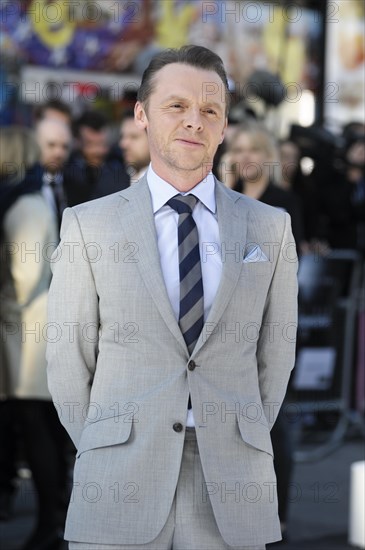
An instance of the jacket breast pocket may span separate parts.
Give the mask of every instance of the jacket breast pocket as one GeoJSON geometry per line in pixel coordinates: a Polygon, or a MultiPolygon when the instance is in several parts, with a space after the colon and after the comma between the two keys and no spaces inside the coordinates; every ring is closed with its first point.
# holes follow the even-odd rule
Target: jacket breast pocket
{"type": "Polygon", "coordinates": [[[268,261],[263,261],[259,262],[243,262],[241,272],[239,278],[239,282],[244,283],[251,280],[256,281],[258,276],[259,279],[266,278],[271,279],[272,272],[274,267],[272,262],[268,261]]]}
{"type": "Polygon", "coordinates": [[[76,456],[76,458],[79,458],[81,454],[89,450],[111,446],[122,444],[124,444],[131,438],[132,421],[124,415],[117,416],[113,415],[112,417],[104,418],[92,423],[86,425],[82,433],[76,456]]]}
{"type": "Polygon", "coordinates": [[[245,443],[255,448],[274,456],[269,427],[262,422],[256,420],[250,419],[246,416],[238,413],[236,417],[240,434],[245,443]]]}
{"type": "Polygon", "coordinates": [[[243,263],[236,288],[236,290],[242,298],[244,305],[244,310],[249,313],[256,307],[259,297],[264,303],[269,288],[272,276],[273,270],[272,262],[266,261],[260,262],[249,262],[243,263]]]}

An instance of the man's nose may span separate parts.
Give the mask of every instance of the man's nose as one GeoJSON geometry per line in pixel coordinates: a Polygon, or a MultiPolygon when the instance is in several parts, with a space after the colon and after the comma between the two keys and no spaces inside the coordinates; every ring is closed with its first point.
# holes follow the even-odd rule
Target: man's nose
{"type": "Polygon", "coordinates": [[[186,116],[184,122],[184,126],[195,131],[201,131],[203,128],[203,124],[202,115],[199,109],[189,109],[186,114],[186,116]]]}

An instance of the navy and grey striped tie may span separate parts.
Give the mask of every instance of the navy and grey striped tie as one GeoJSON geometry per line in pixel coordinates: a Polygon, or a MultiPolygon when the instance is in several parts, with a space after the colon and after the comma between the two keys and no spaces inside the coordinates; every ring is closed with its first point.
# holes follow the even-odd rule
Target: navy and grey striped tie
{"type": "Polygon", "coordinates": [[[179,214],[178,227],[179,277],[180,275],[180,297],[179,324],[190,354],[191,354],[203,327],[204,317],[203,287],[199,246],[198,230],[192,215],[192,212],[198,200],[194,195],[182,195],[178,194],[166,203],[179,214]]]}

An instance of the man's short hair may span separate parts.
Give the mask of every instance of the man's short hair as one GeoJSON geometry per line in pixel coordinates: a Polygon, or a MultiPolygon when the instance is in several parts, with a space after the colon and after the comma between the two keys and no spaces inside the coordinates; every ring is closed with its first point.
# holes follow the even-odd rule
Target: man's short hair
{"type": "Polygon", "coordinates": [[[53,99],[46,102],[42,104],[37,106],[34,111],[34,118],[37,123],[41,121],[44,117],[47,110],[50,109],[57,111],[63,114],[68,117],[71,121],[72,117],[72,113],[70,108],[67,104],[62,101],[57,99],[53,99]]]}
{"type": "Polygon", "coordinates": [[[80,137],[80,130],[82,127],[86,127],[98,132],[102,131],[107,126],[108,122],[107,118],[101,113],[96,111],[86,111],[73,123],[73,133],[75,137],[80,137]]]}
{"type": "Polygon", "coordinates": [[[215,71],[221,79],[225,89],[226,109],[226,113],[228,113],[230,98],[230,93],[228,85],[227,75],[221,58],[216,54],[207,48],[201,46],[191,45],[187,45],[177,49],[167,49],[154,56],[148,66],[143,73],[141,85],[138,91],[137,99],[147,107],[149,98],[154,89],[154,78],[156,73],[165,66],[174,63],[182,63],[194,67],[206,70],[215,71]]]}

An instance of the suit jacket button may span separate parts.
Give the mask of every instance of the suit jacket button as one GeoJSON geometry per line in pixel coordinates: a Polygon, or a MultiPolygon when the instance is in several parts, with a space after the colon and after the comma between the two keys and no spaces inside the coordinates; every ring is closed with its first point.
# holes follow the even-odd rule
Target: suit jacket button
{"type": "Polygon", "coordinates": [[[188,368],[191,372],[192,371],[196,368],[196,364],[195,361],[191,360],[191,362],[190,360],[188,364],[188,368]]]}
{"type": "Polygon", "coordinates": [[[182,431],[183,429],[183,425],[180,423],[174,423],[173,428],[174,431],[178,433],[182,431]]]}

